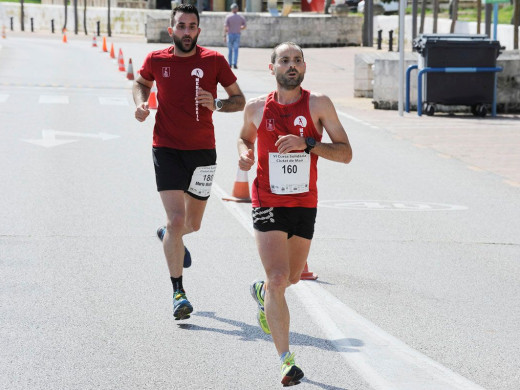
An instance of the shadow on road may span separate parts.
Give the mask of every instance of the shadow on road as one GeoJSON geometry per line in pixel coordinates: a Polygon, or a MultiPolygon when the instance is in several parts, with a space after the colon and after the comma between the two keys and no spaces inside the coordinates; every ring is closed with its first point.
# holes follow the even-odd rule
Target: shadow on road
{"type": "MultiPolygon", "coordinates": [[[[202,311],[193,313],[194,316],[199,316],[208,318],[240,328],[235,330],[230,330],[201,326],[193,324],[178,324],[179,328],[188,330],[203,331],[209,331],[227,335],[239,337],[244,341],[264,340],[271,341],[271,337],[263,333],[260,328],[246,323],[217,316],[214,312],[202,311]]],[[[290,336],[292,345],[309,346],[331,351],[346,352],[359,352],[359,348],[364,345],[363,341],[358,339],[345,338],[331,341],[331,340],[315,337],[295,332],[291,332],[290,336]]]]}

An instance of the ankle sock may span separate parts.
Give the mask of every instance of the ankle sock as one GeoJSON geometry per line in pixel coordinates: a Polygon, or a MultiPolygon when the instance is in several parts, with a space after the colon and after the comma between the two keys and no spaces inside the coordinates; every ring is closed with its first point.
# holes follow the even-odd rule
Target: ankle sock
{"type": "Polygon", "coordinates": [[[280,360],[283,365],[285,358],[289,356],[290,354],[290,352],[288,351],[283,353],[280,356],[280,360]]]}
{"type": "Polygon", "coordinates": [[[184,291],[182,281],[182,274],[179,278],[170,277],[172,284],[174,293],[179,290],[184,291]]]}

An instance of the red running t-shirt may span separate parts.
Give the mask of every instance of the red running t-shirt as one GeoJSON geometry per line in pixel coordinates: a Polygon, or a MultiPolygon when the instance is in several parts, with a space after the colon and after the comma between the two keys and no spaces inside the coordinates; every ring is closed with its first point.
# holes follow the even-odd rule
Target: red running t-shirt
{"type": "Polygon", "coordinates": [[[187,57],[178,57],[173,54],[173,46],[165,49],[152,52],[147,55],[139,72],[144,79],[156,82],[158,107],[154,129],[153,142],[153,147],[166,147],[184,150],[215,149],[215,139],[212,118],[213,111],[195,103],[196,92],[198,87],[211,92],[215,99],[217,95],[217,84],[227,87],[236,82],[236,78],[224,57],[218,52],[197,46],[195,55],[187,57]]]}
{"type": "MultiPolygon", "coordinates": [[[[312,137],[321,142],[322,136],[315,127],[310,112],[309,105],[310,91],[302,89],[302,94],[299,100],[289,105],[281,105],[275,101],[275,92],[271,92],[267,97],[261,122],[257,131],[257,175],[252,186],[252,207],[304,207],[313,208],[317,207],[318,194],[317,189],[317,165],[318,155],[310,153],[310,165],[309,186],[307,192],[287,194],[275,194],[271,190],[269,153],[278,154],[275,144],[279,136],[291,134],[303,137],[312,137]]],[[[305,153],[302,151],[294,151],[289,153],[305,153]]]]}

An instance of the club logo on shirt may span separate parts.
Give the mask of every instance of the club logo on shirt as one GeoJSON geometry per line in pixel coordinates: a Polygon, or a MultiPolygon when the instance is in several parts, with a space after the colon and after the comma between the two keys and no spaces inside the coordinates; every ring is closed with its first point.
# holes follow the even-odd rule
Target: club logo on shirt
{"type": "MultiPolygon", "coordinates": [[[[196,68],[192,70],[191,75],[191,76],[195,76],[195,95],[196,99],[199,96],[198,91],[199,91],[200,79],[204,76],[204,72],[200,68],[196,68]]],[[[199,121],[199,104],[197,100],[195,100],[195,107],[196,121],[199,121]]]]}
{"type": "Polygon", "coordinates": [[[294,126],[305,127],[306,127],[307,123],[307,121],[305,117],[303,116],[299,116],[295,118],[294,122],[294,126]]]}
{"type": "Polygon", "coordinates": [[[267,131],[274,131],[275,129],[275,120],[273,119],[266,119],[266,127],[267,131]]]}
{"type": "Polygon", "coordinates": [[[307,123],[307,121],[305,117],[303,116],[299,116],[295,118],[294,122],[294,126],[300,127],[299,128],[300,137],[303,137],[304,135],[304,128],[306,127],[307,123]]]}
{"type": "Polygon", "coordinates": [[[195,76],[200,79],[201,78],[203,78],[204,74],[204,73],[201,68],[196,68],[192,70],[191,75],[194,76],[195,76]]]}
{"type": "Polygon", "coordinates": [[[163,78],[169,78],[170,76],[170,67],[162,67],[162,74],[163,78]]]}

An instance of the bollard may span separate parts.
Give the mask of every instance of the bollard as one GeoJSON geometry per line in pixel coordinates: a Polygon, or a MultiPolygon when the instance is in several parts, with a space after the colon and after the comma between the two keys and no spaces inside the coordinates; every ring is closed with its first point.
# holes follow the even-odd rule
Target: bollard
{"type": "Polygon", "coordinates": [[[100,21],[98,21],[96,22],[97,28],[97,36],[100,36],[100,21]]]}
{"type": "Polygon", "coordinates": [[[381,50],[382,48],[382,31],[384,30],[378,30],[377,46],[377,50],[381,50]]]}
{"type": "Polygon", "coordinates": [[[54,35],[55,31],[54,19],[51,19],[51,31],[54,35]]]}
{"type": "Polygon", "coordinates": [[[11,31],[14,31],[13,24],[13,18],[15,17],[10,17],[10,27],[11,31]]]}
{"type": "Polygon", "coordinates": [[[31,32],[34,32],[34,21],[33,19],[35,18],[31,17],[30,19],[31,27],[31,32]]]}
{"type": "Polygon", "coordinates": [[[393,50],[393,30],[390,30],[389,33],[389,51],[392,52],[393,50]]]}

